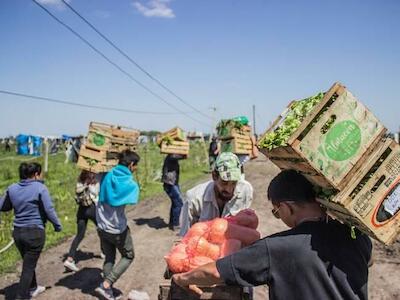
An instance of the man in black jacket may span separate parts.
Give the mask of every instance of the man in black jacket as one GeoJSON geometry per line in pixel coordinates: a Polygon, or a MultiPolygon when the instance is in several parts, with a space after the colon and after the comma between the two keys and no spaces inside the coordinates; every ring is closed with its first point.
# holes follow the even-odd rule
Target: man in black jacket
{"type": "Polygon", "coordinates": [[[186,158],[184,155],[174,154],[168,154],[164,161],[162,173],[162,179],[164,190],[167,194],[171,200],[171,204],[169,222],[169,229],[174,231],[179,229],[179,219],[183,203],[180,189],[179,184],[179,180],[180,168],[178,160],[186,158]]]}
{"type": "Polygon", "coordinates": [[[197,285],[210,285],[220,283],[224,283],[228,285],[253,286],[265,284],[269,285],[269,299],[305,299],[309,300],[332,299],[368,299],[368,264],[371,258],[372,243],[368,237],[356,230],[356,236],[352,235],[349,227],[327,217],[324,210],[315,199],[315,194],[312,186],[305,177],[293,170],[287,170],[282,172],[273,179],[268,189],[268,197],[274,208],[272,212],[274,216],[280,219],[292,229],[272,235],[260,240],[236,253],[186,273],[174,275],[173,280],[180,286],[194,290],[201,293],[197,285]]]}

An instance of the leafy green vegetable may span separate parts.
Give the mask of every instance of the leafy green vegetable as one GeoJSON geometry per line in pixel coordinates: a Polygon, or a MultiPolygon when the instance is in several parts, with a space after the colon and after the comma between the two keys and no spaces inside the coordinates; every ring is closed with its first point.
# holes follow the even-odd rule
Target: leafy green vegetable
{"type": "Polygon", "coordinates": [[[264,137],[259,143],[259,148],[266,148],[269,150],[282,146],[286,146],[289,138],[296,130],[300,125],[305,118],[312,110],[324,97],[324,93],[321,92],[316,95],[302,100],[296,101],[291,105],[284,119],[279,126],[272,131],[268,132],[264,137]]]}
{"type": "Polygon", "coordinates": [[[165,142],[166,145],[171,145],[173,143],[174,139],[171,137],[167,135],[162,138],[162,142],[165,142]]]}
{"type": "Polygon", "coordinates": [[[85,157],[86,162],[90,165],[88,166],[92,166],[96,165],[99,161],[97,161],[97,160],[85,157]]]}
{"type": "Polygon", "coordinates": [[[229,136],[231,133],[232,129],[236,129],[240,131],[243,127],[244,125],[241,119],[240,118],[237,118],[233,119],[224,119],[219,122],[216,127],[217,131],[219,137],[222,138],[229,136]]]}

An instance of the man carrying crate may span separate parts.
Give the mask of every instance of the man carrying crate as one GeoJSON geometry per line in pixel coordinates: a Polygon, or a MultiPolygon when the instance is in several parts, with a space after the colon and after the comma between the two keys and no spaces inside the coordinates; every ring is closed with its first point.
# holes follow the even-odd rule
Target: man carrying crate
{"type": "Polygon", "coordinates": [[[179,179],[180,171],[179,160],[187,158],[185,155],[175,154],[168,154],[165,159],[163,164],[162,175],[163,188],[171,200],[171,205],[169,219],[169,229],[173,231],[178,230],[179,226],[179,218],[181,211],[183,201],[182,200],[181,193],[179,185],[179,179]]]}
{"type": "Polygon", "coordinates": [[[250,207],[253,197],[253,189],[250,183],[241,178],[241,166],[238,157],[234,154],[230,152],[223,152],[217,157],[212,175],[213,180],[200,184],[188,191],[182,208],[181,217],[181,228],[180,235],[183,237],[192,225],[200,221],[205,221],[220,217],[224,217],[235,214],[242,210],[250,207]]]}
{"type": "Polygon", "coordinates": [[[96,212],[97,228],[102,250],[105,255],[105,259],[103,267],[103,280],[100,285],[95,291],[106,299],[111,300],[115,299],[112,286],[122,275],[128,269],[134,258],[134,249],[130,230],[127,224],[127,220],[125,210],[126,205],[136,204],[139,198],[139,187],[132,175],[136,171],[138,163],[140,159],[139,155],[134,152],[126,149],[119,154],[119,163],[109,172],[105,174],[101,180],[100,188],[99,201],[96,207],[96,212]],[[116,249],[120,252],[121,256],[120,260],[115,265],[116,255],[116,249]]]}
{"type": "Polygon", "coordinates": [[[284,170],[273,179],[268,189],[268,197],[274,208],[271,213],[282,221],[292,229],[272,235],[260,240],[236,253],[186,273],[173,275],[173,279],[178,285],[202,293],[197,285],[209,286],[214,284],[223,283],[228,285],[253,286],[265,284],[269,285],[269,299],[368,299],[368,264],[371,258],[372,244],[368,237],[357,230],[352,231],[349,227],[327,217],[324,210],[317,201],[313,187],[302,175],[292,170],[284,170]]]}

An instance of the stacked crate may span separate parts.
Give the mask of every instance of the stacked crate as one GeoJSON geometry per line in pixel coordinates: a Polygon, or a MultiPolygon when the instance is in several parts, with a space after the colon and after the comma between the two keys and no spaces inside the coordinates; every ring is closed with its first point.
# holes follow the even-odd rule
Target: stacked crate
{"type": "Polygon", "coordinates": [[[172,281],[169,280],[164,282],[159,285],[159,291],[158,300],[194,300],[198,299],[229,300],[248,300],[252,299],[251,293],[247,287],[231,286],[222,285],[206,286],[198,286],[203,292],[201,297],[192,292],[188,291],[177,285],[172,281]]]}
{"type": "Polygon", "coordinates": [[[157,143],[160,148],[160,152],[163,154],[178,154],[188,156],[189,154],[190,145],[183,130],[178,127],[171,128],[172,129],[157,136],[157,143]]]}
{"type": "Polygon", "coordinates": [[[251,137],[251,127],[247,125],[242,125],[232,119],[231,122],[227,122],[224,119],[217,127],[218,138],[221,142],[221,152],[232,152],[236,154],[243,155],[252,155],[253,144],[251,137]],[[226,125],[222,125],[221,123],[227,123],[226,125]]]}
{"type": "MultiPolygon", "coordinates": [[[[325,196],[320,196],[319,201],[328,209],[329,213],[346,223],[357,227],[374,238],[386,244],[392,243],[400,231],[400,191],[397,184],[400,179],[400,148],[390,139],[384,138],[386,130],[376,117],[341,84],[335,83],[296,130],[289,138],[286,145],[269,150],[261,148],[260,151],[281,169],[294,169],[306,176],[315,186],[324,191],[325,196]],[[390,217],[388,211],[384,207],[392,207],[390,217]]],[[[280,116],[260,139],[277,128],[285,116],[280,116]]]]}
{"type": "Polygon", "coordinates": [[[124,150],[136,151],[137,149],[138,140],[140,133],[139,131],[123,127],[94,122],[90,122],[89,129],[85,144],[81,146],[78,162],[78,167],[96,173],[107,172],[113,167],[118,164],[118,154],[124,150]]]}

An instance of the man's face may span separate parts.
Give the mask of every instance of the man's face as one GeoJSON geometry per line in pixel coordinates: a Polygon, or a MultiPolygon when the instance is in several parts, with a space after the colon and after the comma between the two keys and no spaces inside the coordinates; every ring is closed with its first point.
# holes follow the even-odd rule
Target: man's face
{"type": "Polygon", "coordinates": [[[214,185],[217,198],[218,198],[224,202],[226,202],[230,201],[233,197],[237,182],[238,181],[224,181],[218,176],[216,176],[216,179],[213,175],[214,179],[214,185]]]}

